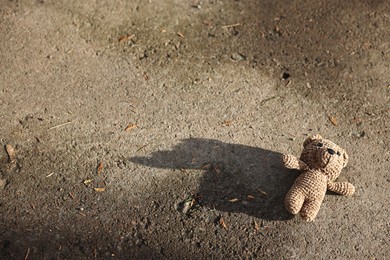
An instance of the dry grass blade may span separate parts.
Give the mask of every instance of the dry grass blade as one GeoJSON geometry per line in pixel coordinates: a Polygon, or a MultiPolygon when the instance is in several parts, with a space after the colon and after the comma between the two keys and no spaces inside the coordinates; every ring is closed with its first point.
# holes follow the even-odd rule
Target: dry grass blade
{"type": "Polygon", "coordinates": [[[250,199],[254,199],[256,198],[252,195],[248,195],[247,198],[250,199]]]}
{"type": "Polygon", "coordinates": [[[24,260],[27,260],[29,256],[30,252],[30,247],[28,247],[26,254],[24,258],[24,260]]]}
{"type": "Polygon", "coordinates": [[[73,123],[74,122],[70,121],[68,122],[54,126],[49,128],[49,130],[50,130],[62,127],[63,126],[73,123]]]}
{"type": "Polygon", "coordinates": [[[8,155],[9,161],[9,163],[12,163],[16,161],[16,154],[15,150],[11,145],[7,144],[5,147],[6,151],[8,155]]]}
{"type": "Polygon", "coordinates": [[[255,221],[254,222],[254,227],[256,231],[259,231],[260,227],[258,223],[255,221]]]}
{"type": "Polygon", "coordinates": [[[338,123],[337,119],[333,116],[332,115],[328,115],[328,118],[331,123],[332,123],[335,127],[338,123]]]}
{"type": "Polygon", "coordinates": [[[141,147],[137,149],[137,152],[141,151],[142,149],[148,146],[148,144],[147,144],[143,146],[141,146],[141,147]]]}
{"type": "Polygon", "coordinates": [[[258,189],[257,189],[260,193],[262,196],[266,197],[268,195],[265,191],[258,189]]]}
{"type": "Polygon", "coordinates": [[[229,202],[236,202],[240,200],[236,198],[235,198],[231,199],[230,198],[229,202]]]}
{"type": "Polygon", "coordinates": [[[229,28],[234,27],[241,26],[241,23],[235,23],[237,24],[225,25],[221,27],[223,28],[229,28]]]}
{"type": "Polygon", "coordinates": [[[281,97],[279,96],[273,96],[269,98],[267,98],[265,99],[260,102],[260,105],[263,105],[269,101],[276,99],[279,99],[281,97]]]}

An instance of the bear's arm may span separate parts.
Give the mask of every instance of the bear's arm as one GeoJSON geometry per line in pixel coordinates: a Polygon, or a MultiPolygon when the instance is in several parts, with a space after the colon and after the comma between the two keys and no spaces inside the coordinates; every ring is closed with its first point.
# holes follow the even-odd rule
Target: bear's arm
{"type": "Polygon", "coordinates": [[[282,159],[284,166],[290,169],[304,170],[308,170],[309,168],[305,163],[296,157],[292,155],[283,155],[282,159]]]}
{"type": "Polygon", "coordinates": [[[355,188],[351,183],[345,182],[329,182],[327,185],[327,189],[334,192],[339,194],[344,195],[350,196],[351,195],[355,192],[355,188]]]}

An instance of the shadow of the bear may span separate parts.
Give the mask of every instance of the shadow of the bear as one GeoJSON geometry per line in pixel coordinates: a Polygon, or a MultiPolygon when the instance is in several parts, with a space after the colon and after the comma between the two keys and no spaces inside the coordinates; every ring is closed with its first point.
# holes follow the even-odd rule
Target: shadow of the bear
{"type": "Polygon", "coordinates": [[[256,147],[236,144],[225,143],[217,140],[197,138],[190,138],[183,140],[170,151],[157,151],[146,157],[133,157],[129,159],[133,162],[148,166],[160,168],[185,169],[198,169],[204,171],[198,190],[198,195],[201,199],[202,205],[211,208],[226,212],[239,212],[259,218],[269,220],[283,220],[292,218],[284,208],[283,200],[297,175],[284,168],[281,161],[281,154],[276,152],[256,147]]]}

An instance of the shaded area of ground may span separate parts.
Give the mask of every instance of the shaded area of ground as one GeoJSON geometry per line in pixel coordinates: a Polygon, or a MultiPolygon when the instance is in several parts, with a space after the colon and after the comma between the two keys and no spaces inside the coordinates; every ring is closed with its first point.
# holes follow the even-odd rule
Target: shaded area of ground
{"type": "Polygon", "coordinates": [[[255,147],[224,143],[219,141],[196,138],[182,140],[172,151],[159,151],[148,157],[139,157],[129,158],[133,162],[149,166],[161,168],[179,169],[185,173],[186,169],[197,169],[203,172],[196,195],[198,196],[201,205],[224,212],[238,212],[261,219],[274,220],[288,219],[288,215],[283,205],[284,197],[297,175],[291,174],[281,165],[281,154],[255,147]],[[226,203],[230,201],[238,203],[226,203]]]}

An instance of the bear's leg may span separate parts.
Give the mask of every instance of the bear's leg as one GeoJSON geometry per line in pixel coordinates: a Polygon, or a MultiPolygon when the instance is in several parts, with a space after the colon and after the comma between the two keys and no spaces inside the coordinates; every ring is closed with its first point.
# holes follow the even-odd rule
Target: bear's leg
{"type": "Polygon", "coordinates": [[[300,211],[302,206],[305,199],[305,197],[303,193],[299,190],[292,188],[286,195],[284,203],[287,210],[291,213],[295,215],[296,214],[300,211]]]}
{"type": "Polygon", "coordinates": [[[308,200],[306,201],[305,201],[302,207],[300,214],[301,216],[304,220],[309,222],[314,220],[319,211],[322,201],[323,200],[308,200]]]}

